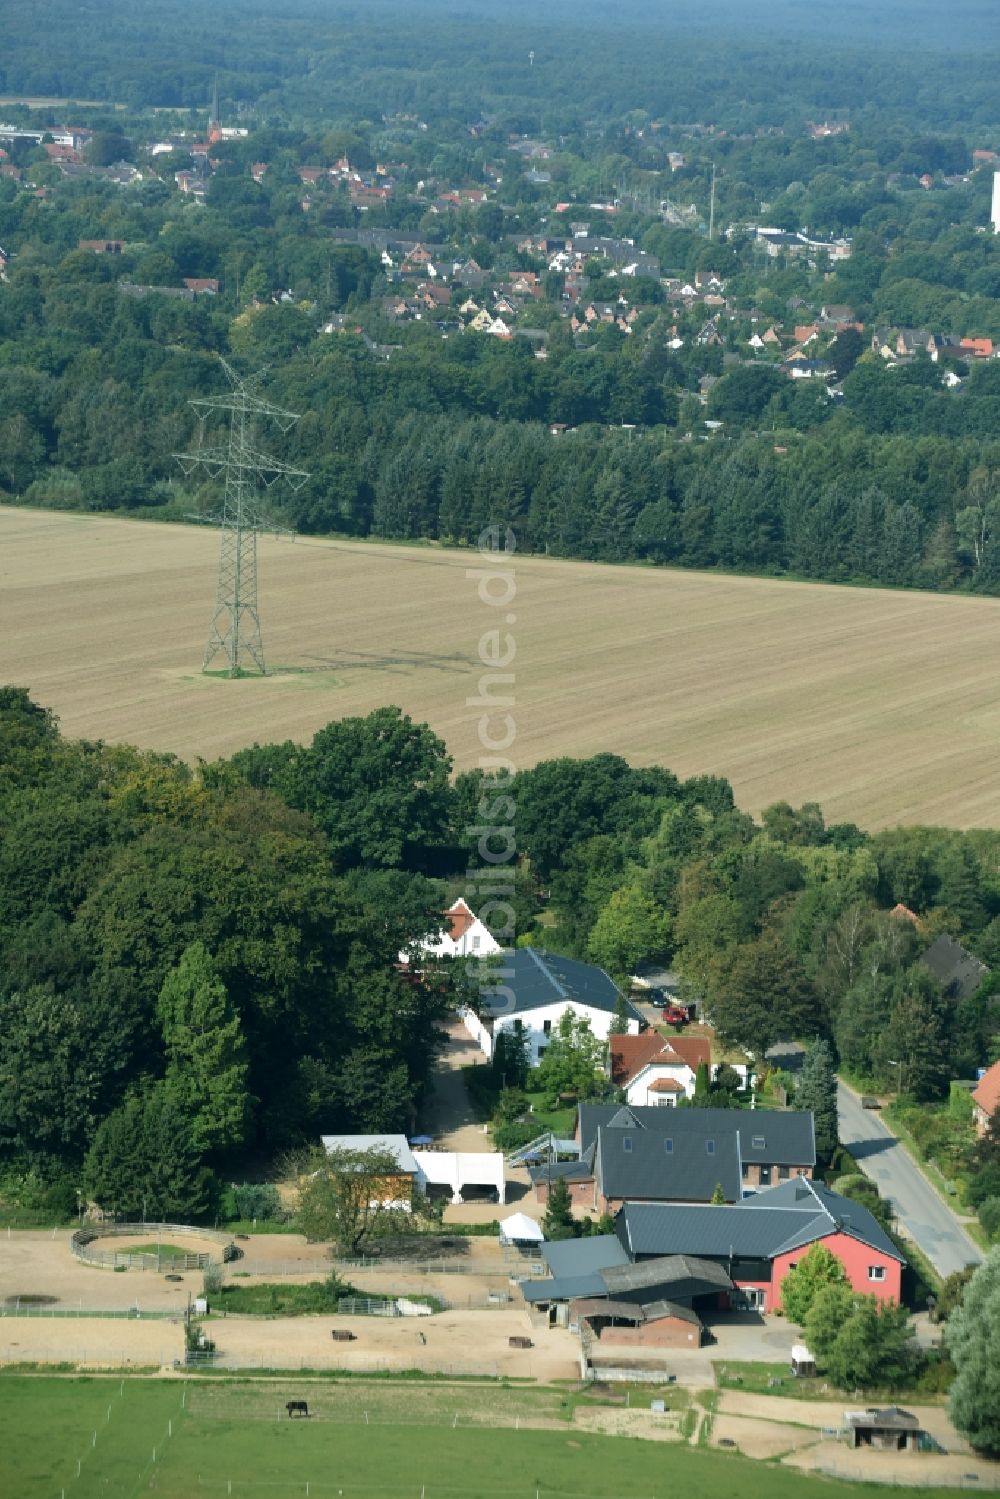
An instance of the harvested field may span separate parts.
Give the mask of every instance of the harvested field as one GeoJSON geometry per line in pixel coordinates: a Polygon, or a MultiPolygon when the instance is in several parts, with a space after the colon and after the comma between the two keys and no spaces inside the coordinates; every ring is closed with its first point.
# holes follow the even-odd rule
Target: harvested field
{"type": "Polygon", "coordinates": [[[214,592],[218,538],[208,529],[0,508],[0,628],[7,645],[4,676],[59,713],[66,734],[120,741],[211,759],[259,739],[307,739],[328,720],[394,702],[441,733],[460,768],[478,763],[478,709],[466,706],[479,681],[478,642],[486,630],[509,627],[516,639],[513,757],[523,766],[553,755],[617,751],[636,763],[661,763],[684,775],[713,772],[731,778],[741,805],[756,812],[777,798],[820,801],[830,820],[850,818],[870,827],[925,820],[970,828],[1000,821],[1000,785],[994,772],[1000,731],[1000,694],[994,673],[1000,636],[1000,600],[870,590],[537,559],[516,559],[516,598],[501,610],[479,600],[472,553],[382,545],[260,540],[261,613],[271,677],[232,682],[199,674],[214,592]]]}

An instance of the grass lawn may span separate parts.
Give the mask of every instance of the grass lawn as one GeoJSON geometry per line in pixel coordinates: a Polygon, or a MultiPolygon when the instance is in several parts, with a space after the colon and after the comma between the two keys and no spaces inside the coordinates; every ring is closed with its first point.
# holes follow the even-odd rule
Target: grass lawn
{"type": "Polygon", "coordinates": [[[249,1284],[228,1283],[210,1295],[210,1304],[214,1312],[231,1312],[235,1314],[269,1316],[284,1316],[317,1313],[333,1313],[337,1311],[339,1294],[353,1295],[351,1288],[341,1283],[331,1284],[323,1280],[302,1284],[265,1283],[249,1284]]]}
{"type": "MultiPolygon", "coordinates": [[[[210,1304],[214,1313],[231,1312],[235,1314],[267,1316],[289,1316],[322,1313],[337,1313],[341,1297],[363,1297],[367,1294],[333,1278],[329,1281],[315,1281],[302,1284],[267,1283],[251,1284],[228,1284],[210,1294],[210,1304]]],[[[430,1305],[435,1312],[443,1309],[439,1298],[422,1294],[408,1295],[405,1299],[430,1305]]],[[[392,1298],[381,1295],[370,1299],[382,1300],[392,1298]]]]}
{"type": "MultiPolygon", "coordinates": [[[[720,1390],[739,1390],[746,1393],[772,1395],[804,1401],[851,1401],[855,1392],[841,1392],[823,1376],[796,1378],[789,1373],[789,1363],[728,1362],[714,1362],[717,1385],[720,1390]]],[[[927,1405],[944,1405],[947,1395],[923,1390],[918,1387],[904,1390],[881,1388],[868,1389],[864,1393],[865,1403],[888,1404],[911,1402],[927,1405]]]]}
{"type": "Polygon", "coordinates": [[[724,1454],[663,1443],[587,1434],[565,1423],[547,1430],[525,1429],[521,1420],[540,1415],[560,1420],[560,1391],[393,1384],[302,1385],[295,1381],[200,1383],[185,1381],[5,1376],[0,1379],[0,1412],[7,1437],[0,1450],[0,1492],[28,1499],[97,1499],[97,1495],[130,1499],[152,1488],[163,1499],[192,1499],[196,1495],[233,1495],[240,1499],[289,1499],[306,1494],[361,1499],[541,1499],[585,1495],[590,1499],[665,1499],[682,1493],[689,1499],[805,1499],[813,1494],[838,1499],[856,1494],[855,1487],[724,1454]],[[284,1401],[304,1397],[310,1402],[310,1420],[288,1420],[284,1401]]]}

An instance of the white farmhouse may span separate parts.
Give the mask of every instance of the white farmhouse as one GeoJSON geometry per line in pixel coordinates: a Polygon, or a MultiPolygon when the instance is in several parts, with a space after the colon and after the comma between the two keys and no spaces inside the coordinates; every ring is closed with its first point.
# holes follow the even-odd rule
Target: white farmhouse
{"type": "Polygon", "coordinates": [[[711,1068],[710,1042],[705,1038],[673,1036],[668,1039],[653,1028],[638,1036],[616,1036],[611,1039],[609,1062],[612,1082],[625,1091],[625,1101],[631,1105],[669,1107],[694,1094],[698,1066],[703,1063],[711,1068]]]}
{"type": "MultiPolygon", "coordinates": [[[[420,951],[435,957],[478,957],[501,953],[502,949],[483,922],[473,912],[464,899],[459,898],[443,914],[446,923],[434,936],[424,939],[419,946],[420,951]]],[[[401,963],[409,962],[409,954],[405,951],[399,954],[401,963]]]]}
{"type": "MultiPolygon", "coordinates": [[[[467,1010],[462,1014],[466,1027],[488,1059],[493,1053],[495,1037],[500,1030],[527,1033],[530,1065],[537,1065],[566,1011],[588,1020],[593,1034],[603,1041],[608,1038],[621,993],[604,969],[530,947],[503,951],[502,957],[489,965],[480,997],[480,1015],[467,1010]]],[[[627,1034],[637,1035],[645,1022],[637,1010],[627,1004],[627,1034]]]]}

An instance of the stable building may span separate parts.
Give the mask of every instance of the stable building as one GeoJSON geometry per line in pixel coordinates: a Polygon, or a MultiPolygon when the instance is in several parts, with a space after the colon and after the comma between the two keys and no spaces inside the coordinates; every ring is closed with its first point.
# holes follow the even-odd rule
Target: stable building
{"type": "Polygon", "coordinates": [[[627,1203],[616,1217],[616,1234],[630,1261],[637,1263],[680,1254],[711,1262],[725,1270],[738,1294],[737,1304],[767,1313],[782,1310],[781,1287],[784,1279],[815,1243],[822,1243],[841,1261],[851,1288],[891,1304],[900,1304],[901,1278],[906,1260],[869,1210],[807,1178],[797,1178],[752,1195],[733,1206],[696,1207],[627,1203]]]}

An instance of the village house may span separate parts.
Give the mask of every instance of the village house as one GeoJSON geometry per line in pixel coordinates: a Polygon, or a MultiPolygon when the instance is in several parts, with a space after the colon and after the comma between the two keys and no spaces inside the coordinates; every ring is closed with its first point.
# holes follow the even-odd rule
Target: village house
{"type": "MultiPolygon", "coordinates": [[[[487,1058],[492,1058],[496,1034],[503,1029],[526,1036],[531,1066],[538,1064],[566,1012],[588,1021],[593,1035],[606,1041],[623,996],[602,968],[530,947],[504,950],[480,991],[480,1015],[468,1010],[463,1012],[464,1023],[487,1058]]],[[[645,1022],[637,1010],[625,1004],[627,1032],[636,1035],[645,1022]]]]}
{"type": "MultiPolygon", "coordinates": [[[[503,950],[483,922],[478,918],[463,898],[459,898],[443,913],[446,923],[433,937],[425,938],[419,945],[419,951],[434,957],[462,958],[471,956],[481,957],[499,953],[503,950]]],[[[401,955],[401,961],[407,962],[409,955],[405,953],[401,955]]]]}
{"type": "Polygon", "coordinates": [[[1000,1109],[1000,1060],[984,1072],[972,1094],[973,1116],[977,1134],[982,1137],[987,1131],[991,1117],[1000,1109]]]}
{"type": "MultiPolygon", "coordinates": [[[[528,1169],[537,1202],[547,1204],[553,1182],[562,1179],[575,1206],[601,1214],[617,1212],[626,1202],[707,1204],[720,1195],[727,1203],[739,1202],[742,1192],[738,1137],[733,1133],[717,1135],[711,1127],[689,1131],[683,1137],[621,1127],[613,1119],[607,1124],[598,1124],[576,1161],[552,1161],[528,1169]]],[[[628,1108],[621,1108],[619,1115],[628,1115],[628,1108]]]]}
{"type": "Polygon", "coordinates": [[[674,1110],[667,1114],[660,1107],[583,1104],[578,1110],[577,1139],[582,1151],[588,1147],[599,1126],[648,1132],[673,1141],[671,1153],[684,1151],[684,1139],[705,1136],[710,1139],[735,1136],[738,1147],[743,1190],[754,1190],[799,1176],[811,1177],[816,1165],[816,1154],[813,1115],[807,1111],[753,1111],[713,1108],[674,1110]]]}
{"type": "Polygon", "coordinates": [[[631,1105],[671,1107],[681,1098],[692,1098],[699,1065],[711,1066],[711,1044],[706,1038],[677,1036],[668,1039],[652,1028],[637,1036],[612,1036],[609,1048],[609,1064],[612,1083],[625,1091],[625,1101],[631,1105]]]}
{"type": "Polygon", "coordinates": [[[989,975],[990,969],[952,937],[943,934],[921,956],[919,961],[939,983],[945,996],[957,1004],[965,1003],[975,996],[984,980],[989,975]]]}
{"type": "MultiPolygon", "coordinates": [[[[658,1103],[648,1106],[582,1104],[579,1108],[575,1140],[578,1156],[532,1166],[530,1174],[537,1201],[546,1203],[553,1180],[563,1179],[575,1206],[598,1212],[614,1212],[626,1202],[710,1203],[719,1193],[730,1204],[778,1181],[811,1176],[816,1160],[813,1119],[809,1112],[747,1111],[710,1108],[665,1111],[658,1103]]],[[[571,1147],[563,1141],[559,1154],[569,1156],[571,1147]]]]}

